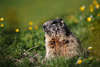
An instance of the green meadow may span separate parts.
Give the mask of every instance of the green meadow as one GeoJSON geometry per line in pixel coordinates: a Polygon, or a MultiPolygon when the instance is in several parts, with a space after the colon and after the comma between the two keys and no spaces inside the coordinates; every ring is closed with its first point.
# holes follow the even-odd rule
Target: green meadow
{"type": "Polygon", "coordinates": [[[99,54],[100,48],[100,1],[98,0],[56,0],[0,0],[0,67],[99,67],[100,65],[100,52],[99,54]],[[45,57],[45,45],[44,32],[42,26],[46,21],[55,19],[57,18],[62,18],[65,22],[69,28],[80,40],[82,45],[85,49],[90,50],[90,53],[88,57],[87,55],[87,58],[82,57],[80,58],[76,57],[72,59],[59,58],[49,61],[42,62],[45,57]]]}

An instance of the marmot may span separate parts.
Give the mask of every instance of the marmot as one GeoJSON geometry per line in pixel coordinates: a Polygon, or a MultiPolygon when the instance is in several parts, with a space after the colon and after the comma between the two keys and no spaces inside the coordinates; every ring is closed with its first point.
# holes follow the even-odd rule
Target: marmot
{"type": "Polygon", "coordinates": [[[68,58],[72,58],[76,56],[80,56],[83,52],[83,48],[81,46],[80,42],[73,34],[68,28],[67,26],[62,19],[54,19],[56,20],[51,20],[46,22],[43,24],[43,28],[45,33],[45,40],[46,54],[45,58],[48,59],[50,59],[56,57],[62,56],[68,58]]]}

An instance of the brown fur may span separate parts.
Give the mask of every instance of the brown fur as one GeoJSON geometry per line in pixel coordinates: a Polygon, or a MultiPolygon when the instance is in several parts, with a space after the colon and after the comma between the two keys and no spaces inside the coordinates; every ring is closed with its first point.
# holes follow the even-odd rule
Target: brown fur
{"type": "Polygon", "coordinates": [[[46,36],[46,59],[49,59],[55,57],[63,56],[69,58],[71,58],[75,56],[80,56],[81,55],[81,51],[82,49],[80,45],[76,39],[73,35],[72,35],[68,37],[64,37],[67,39],[61,40],[57,37],[56,38],[52,37],[54,38],[46,36]]]}

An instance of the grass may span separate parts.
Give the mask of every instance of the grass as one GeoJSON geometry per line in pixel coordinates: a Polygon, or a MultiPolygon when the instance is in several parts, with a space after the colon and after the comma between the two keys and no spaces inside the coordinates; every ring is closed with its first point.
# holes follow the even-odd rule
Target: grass
{"type": "Polygon", "coordinates": [[[88,7],[85,9],[87,13],[86,13],[83,11],[74,14],[66,15],[61,15],[57,17],[63,18],[65,22],[73,33],[79,38],[84,48],[89,48],[87,47],[92,46],[93,48],[93,50],[91,50],[90,56],[86,57],[88,58],[81,57],[82,62],[79,64],[77,64],[77,62],[79,59],[78,57],[69,60],[64,58],[59,58],[49,61],[43,62],[43,60],[45,56],[45,50],[44,33],[42,27],[42,25],[45,21],[57,18],[55,16],[49,17],[45,17],[44,19],[40,20],[40,23],[35,24],[33,21],[32,24],[29,24],[24,27],[23,25],[18,25],[14,27],[11,25],[10,27],[10,24],[6,24],[6,20],[0,21],[0,62],[0,67],[95,67],[93,66],[98,67],[100,66],[100,59],[99,61],[100,56],[99,52],[100,46],[99,47],[100,41],[100,31],[99,33],[100,27],[100,16],[96,16],[99,14],[100,14],[100,9],[92,8],[95,9],[93,13],[89,12],[88,7]],[[91,20],[87,20],[88,17],[92,19],[91,20]],[[29,29],[30,26],[33,29],[29,29]],[[2,24],[4,24],[4,26],[1,25],[2,24]],[[16,31],[17,28],[17,33],[16,31]],[[94,17],[91,17],[92,16],[94,17]]]}

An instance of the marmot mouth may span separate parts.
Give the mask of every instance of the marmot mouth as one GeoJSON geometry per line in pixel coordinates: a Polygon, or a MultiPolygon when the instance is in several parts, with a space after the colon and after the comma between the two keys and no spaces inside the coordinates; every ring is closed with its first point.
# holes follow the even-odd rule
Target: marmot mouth
{"type": "Polygon", "coordinates": [[[43,31],[46,32],[46,30],[47,30],[45,25],[43,23],[43,31]]]}

